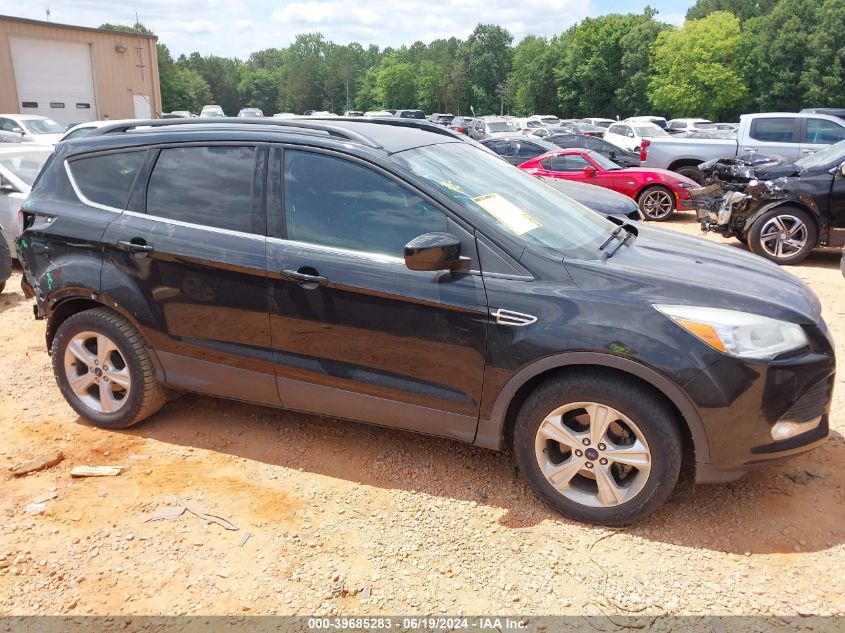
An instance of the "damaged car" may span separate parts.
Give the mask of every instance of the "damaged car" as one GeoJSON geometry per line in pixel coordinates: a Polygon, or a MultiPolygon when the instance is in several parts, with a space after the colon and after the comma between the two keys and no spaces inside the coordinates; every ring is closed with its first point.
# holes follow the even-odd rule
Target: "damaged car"
{"type": "Polygon", "coordinates": [[[726,237],[735,237],[748,246],[751,251],[779,264],[794,264],[800,262],[816,247],[845,245],[845,140],[793,162],[788,162],[781,158],[751,155],[709,161],[700,166],[705,176],[704,186],[691,192],[703,231],[715,231],[726,237]]]}

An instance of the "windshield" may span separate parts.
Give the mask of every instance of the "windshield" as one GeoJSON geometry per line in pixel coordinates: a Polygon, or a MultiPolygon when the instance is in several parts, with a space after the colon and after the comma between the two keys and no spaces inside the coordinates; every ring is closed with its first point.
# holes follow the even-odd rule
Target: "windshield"
{"type": "Polygon", "coordinates": [[[27,185],[31,186],[38,174],[41,168],[51,154],[51,150],[44,150],[45,151],[11,153],[11,154],[3,153],[0,157],[0,165],[10,172],[27,185]]]}
{"type": "Polygon", "coordinates": [[[659,126],[651,124],[653,125],[637,125],[633,127],[639,137],[644,138],[665,137],[670,135],[659,126]]]}
{"type": "Polygon", "coordinates": [[[516,128],[507,122],[501,121],[503,122],[491,122],[487,123],[487,127],[490,132],[507,132],[516,131],[516,128]]]}
{"type": "Polygon", "coordinates": [[[590,159],[601,167],[605,171],[619,170],[621,167],[610,159],[595,151],[584,152],[589,155],[590,159]]]}
{"type": "Polygon", "coordinates": [[[837,166],[845,161],[845,140],[844,140],[804,157],[794,163],[804,171],[820,167],[837,166]]]}
{"type": "Polygon", "coordinates": [[[715,124],[708,122],[694,122],[692,126],[696,129],[705,130],[713,130],[717,129],[715,124]]]}
{"type": "Polygon", "coordinates": [[[47,134],[60,134],[64,132],[65,128],[54,121],[50,119],[28,119],[22,121],[23,124],[28,131],[30,133],[34,135],[47,134]]]}
{"type": "Polygon", "coordinates": [[[574,258],[595,259],[600,255],[599,247],[616,226],[592,211],[542,182],[489,153],[464,142],[453,142],[415,148],[394,154],[394,160],[444,193],[473,215],[485,222],[494,224],[504,231],[528,244],[550,249],[561,255],[574,258]]]}

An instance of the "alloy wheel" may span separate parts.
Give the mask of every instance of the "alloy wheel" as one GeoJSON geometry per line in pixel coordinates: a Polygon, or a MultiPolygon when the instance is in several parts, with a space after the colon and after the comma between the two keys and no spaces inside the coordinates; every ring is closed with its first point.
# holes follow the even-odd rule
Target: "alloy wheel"
{"type": "Polygon", "coordinates": [[[535,439],[535,456],[545,478],[563,497],[588,507],[610,507],[620,505],[634,498],[644,487],[648,479],[652,462],[650,450],[642,432],[632,420],[616,409],[597,402],[575,402],[556,409],[547,415],[538,428],[535,439]]]}
{"type": "Polygon", "coordinates": [[[773,216],[760,228],[760,243],[765,252],[775,258],[786,258],[794,255],[806,247],[808,236],[807,226],[802,219],[793,215],[786,214],[773,216]]]}
{"type": "Polygon", "coordinates": [[[651,191],[645,192],[641,198],[641,208],[643,212],[648,218],[657,220],[668,217],[673,212],[673,200],[671,194],[661,189],[655,189],[651,191]]]}
{"type": "Polygon", "coordinates": [[[97,413],[111,414],[117,412],[127,403],[132,384],[130,372],[125,359],[116,345],[109,337],[97,332],[86,331],[76,334],[69,342],[64,353],[64,369],[68,384],[75,395],[82,403],[97,413]]]}

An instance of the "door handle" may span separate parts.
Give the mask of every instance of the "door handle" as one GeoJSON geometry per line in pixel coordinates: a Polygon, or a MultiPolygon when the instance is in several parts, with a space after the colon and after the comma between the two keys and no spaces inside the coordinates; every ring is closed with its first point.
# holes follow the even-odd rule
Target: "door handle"
{"type": "Polygon", "coordinates": [[[801,152],[803,154],[812,154],[816,152],[816,150],[807,148],[808,149],[802,149],[801,152]]]}
{"type": "Polygon", "coordinates": [[[154,251],[154,248],[141,239],[136,238],[131,241],[118,241],[117,245],[120,250],[136,253],[149,253],[154,251]]]}
{"type": "Polygon", "coordinates": [[[757,148],[755,147],[744,147],[743,150],[746,153],[755,153],[757,150],[757,148]]]}
{"type": "Polygon", "coordinates": [[[326,277],[316,274],[308,274],[293,270],[283,270],[282,275],[301,284],[325,285],[329,282],[326,277]]]}

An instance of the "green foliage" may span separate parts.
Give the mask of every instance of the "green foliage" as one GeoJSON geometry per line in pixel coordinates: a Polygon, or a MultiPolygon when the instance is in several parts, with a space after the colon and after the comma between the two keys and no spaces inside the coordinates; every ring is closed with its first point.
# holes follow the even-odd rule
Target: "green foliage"
{"type": "Polygon", "coordinates": [[[382,58],[376,77],[375,94],[376,100],[380,107],[397,109],[410,107],[409,104],[415,104],[417,97],[413,65],[409,62],[401,61],[401,54],[395,53],[382,58]]]}
{"type": "Polygon", "coordinates": [[[845,102],[845,0],[825,0],[818,13],[818,24],[809,38],[806,48],[809,54],[801,78],[801,88],[804,94],[802,105],[819,107],[832,106],[841,107],[845,102]]]}
{"type": "Polygon", "coordinates": [[[686,19],[690,20],[701,19],[715,12],[730,12],[737,16],[742,21],[770,13],[778,0],[698,0],[687,12],[686,19]]]}
{"type": "Polygon", "coordinates": [[[668,113],[675,117],[699,116],[716,120],[734,118],[748,98],[748,91],[742,78],[733,66],[740,39],[739,18],[727,12],[715,12],[699,20],[688,20],[682,28],[663,31],[658,36],[652,49],[651,64],[652,75],[649,84],[648,97],[656,111],[668,113]]]}
{"type": "Polygon", "coordinates": [[[498,100],[495,93],[497,86],[505,82],[510,71],[513,53],[511,45],[513,37],[506,29],[495,25],[478,24],[460,49],[460,54],[472,93],[473,104],[477,114],[499,112],[495,104],[498,100]]]}
{"type": "Polygon", "coordinates": [[[549,42],[544,37],[528,35],[515,47],[509,81],[512,88],[512,110],[516,115],[527,116],[536,113],[552,112],[557,110],[555,93],[554,60],[549,42]]]}

